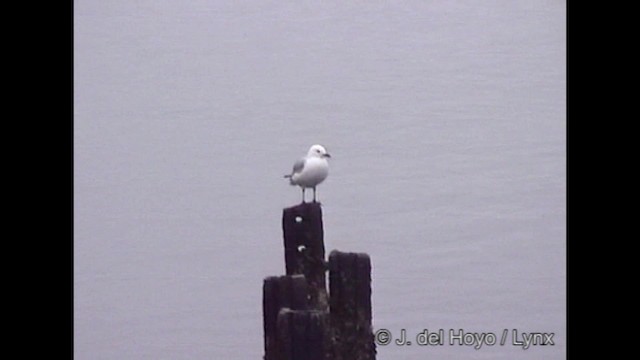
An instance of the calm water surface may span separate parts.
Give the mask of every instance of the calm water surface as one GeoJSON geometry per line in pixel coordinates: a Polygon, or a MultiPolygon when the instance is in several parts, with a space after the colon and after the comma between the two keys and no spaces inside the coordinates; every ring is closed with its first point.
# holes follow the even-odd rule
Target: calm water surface
{"type": "Polygon", "coordinates": [[[413,337],[424,329],[495,333],[499,340],[503,330],[554,333],[554,346],[537,346],[524,350],[509,343],[504,346],[378,346],[378,359],[564,359],[566,351],[565,293],[566,135],[565,1],[408,1],[397,3],[353,1],[79,1],[74,2],[75,151],[74,349],[76,359],[261,359],[263,354],[261,298],[263,277],[284,274],[281,223],[281,208],[299,203],[300,192],[281,178],[312,143],[324,144],[332,155],[331,174],[317,192],[323,204],[326,248],[370,253],[373,264],[374,327],[413,337]]]}

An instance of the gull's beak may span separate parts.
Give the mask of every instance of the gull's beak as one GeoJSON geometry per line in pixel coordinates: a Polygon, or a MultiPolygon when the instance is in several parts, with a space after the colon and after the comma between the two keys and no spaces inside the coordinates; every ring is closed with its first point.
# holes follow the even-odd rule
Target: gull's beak
{"type": "Polygon", "coordinates": [[[325,153],[324,155],[323,153],[323,157],[327,158],[331,158],[331,155],[329,153],[325,153]]]}

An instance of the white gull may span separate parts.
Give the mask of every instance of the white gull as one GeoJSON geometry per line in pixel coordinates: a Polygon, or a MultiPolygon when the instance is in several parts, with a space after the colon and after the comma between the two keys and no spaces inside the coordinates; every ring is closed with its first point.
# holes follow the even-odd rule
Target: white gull
{"type": "Polygon", "coordinates": [[[311,146],[306,156],[298,160],[294,164],[293,169],[290,175],[283,176],[290,179],[290,184],[300,186],[302,190],[302,202],[305,203],[305,188],[313,188],[313,202],[316,202],[316,186],[327,178],[329,167],[327,159],[331,157],[323,146],[317,144],[312,146],[311,146]]]}

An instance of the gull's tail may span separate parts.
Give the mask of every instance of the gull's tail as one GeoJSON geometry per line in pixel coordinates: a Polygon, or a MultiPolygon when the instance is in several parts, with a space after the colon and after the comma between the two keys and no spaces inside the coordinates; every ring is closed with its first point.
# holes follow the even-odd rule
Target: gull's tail
{"type": "Polygon", "coordinates": [[[289,180],[290,185],[296,185],[293,180],[292,177],[292,175],[284,175],[284,178],[288,178],[289,180]]]}

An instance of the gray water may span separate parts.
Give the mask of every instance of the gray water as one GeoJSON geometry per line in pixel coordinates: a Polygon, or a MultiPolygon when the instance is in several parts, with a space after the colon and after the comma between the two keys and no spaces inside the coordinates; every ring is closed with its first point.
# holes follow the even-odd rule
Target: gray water
{"type": "Polygon", "coordinates": [[[566,351],[566,221],[566,72],[565,1],[281,1],[77,0],[74,4],[74,188],[74,351],[76,359],[261,359],[263,353],[261,297],[263,277],[284,274],[281,223],[281,209],[300,202],[300,192],[281,178],[312,143],[324,144],[332,155],[330,176],[317,190],[323,204],[326,250],[367,252],[372,258],[374,330],[388,329],[396,338],[404,328],[411,342],[422,329],[494,333],[499,343],[504,328],[510,332],[507,344],[480,347],[452,345],[430,346],[378,346],[378,359],[564,359],[566,351]],[[513,346],[511,330],[553,333],[554,346],[513,346]]]}

